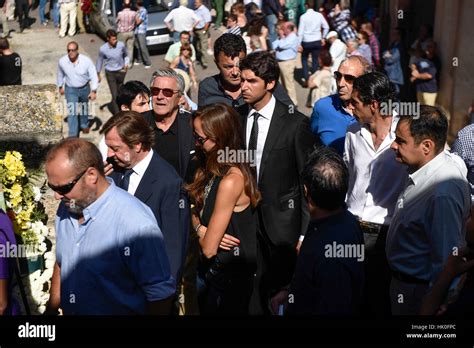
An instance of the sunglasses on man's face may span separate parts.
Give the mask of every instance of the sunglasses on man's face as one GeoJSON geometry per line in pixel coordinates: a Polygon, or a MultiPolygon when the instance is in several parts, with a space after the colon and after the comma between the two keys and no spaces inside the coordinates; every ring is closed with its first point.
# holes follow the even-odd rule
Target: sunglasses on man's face
{"type": "Polygon", "coordinates": [[[87,169],[84,171],[73,180],[67,184],[59,186],[55,186],[51,184],[48,181],[48,186],[54,191],[60,194],[61,195],[65,195],[71,191],[73,189],[75,185],[87,171],[87,169]]]}
{"type": "Polygon", "coordinates": [[[209,139],[208,137],[204,138],[200,136],[195,132],[193,132],[194,137],[197,142],[201,145],[202,145],[209,139]]]}
{"type": "Polygon", "coordinates": [[[335,73],[334,71],[334,76],[337,81],[340,81],[344,76],[345,81],[348,83],[353,83],[356,78],[355,76],[347,74],[343,74],[337,71],[335,73]]]}
{"type": "Polygon", "coordinates": [[[67,49],[67,52],[73,52],[77,51],[77,48],[73,49],[67,49]]]}
{"type": "Polygon", "coordinates": [[[179,90],[175,90],[168,88],[151,87],[150,89],[152,96],[157,96],[160,94],[160,90],[164,96],[168,98],[172,97],[175,93],[179,92],[179,90]]]}

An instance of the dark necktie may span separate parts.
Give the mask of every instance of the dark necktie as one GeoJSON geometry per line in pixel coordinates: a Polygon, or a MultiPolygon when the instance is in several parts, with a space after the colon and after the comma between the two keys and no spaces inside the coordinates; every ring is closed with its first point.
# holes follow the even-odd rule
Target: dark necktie
{"type": "Polygon", "coordinates": [[[253,119],[254,118],[252,127],[249,140],[248,146],[248,150],[251,151],[256,151],[257,147],[258,135],[258,119],[261,115],[259,113],[255,112],[253,115],[253,119]]]}
{"type": "Polygon", "coordinates": [[[130,176],[134,173],[133,169],[127,169],[124,173],[124,174],[120,182],[119,187],[125,190],[126,191],[128,191],[129,184],[130,180],[130,176]]]}

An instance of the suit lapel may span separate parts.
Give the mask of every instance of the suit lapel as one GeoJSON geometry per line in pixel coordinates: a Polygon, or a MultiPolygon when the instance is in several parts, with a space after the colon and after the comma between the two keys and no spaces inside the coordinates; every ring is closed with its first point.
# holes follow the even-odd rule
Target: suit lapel
{"type": "Polygon", "coordinates": [[[272,149],[279,138],[280,133],[284,127],[285,123],[284,121],[285,111],[286,108],[279,103],[281,102],[276,101],[275,109],[272,117],[267,137],[265,142],[261,160],[260,164],[259,177],[259,181],[261,180],[263,172],[265,168],[265,164],[272,149]]]}
{"type": "Polygon", "coordinates": [[[149,165],[140,181],[134,196],[144,203],[148,202],[147,201],[154,191],[153,188],[154,182],[158,180],[158,173],[159,171],[156,164],[155,159],[156,154],[153,154],[152,160],[151,160],[149,165]]]}
{"type": "Polygon", "coordinates": [[[190,119],[185,115],[181,113],[177,113],[178,131],[179,171],[179,175],[183,178],[185,177],[189,160],[190,154],[192,147],[193,136],[190,130],[190,127],[186,125],[186,120],[190,119]]]}

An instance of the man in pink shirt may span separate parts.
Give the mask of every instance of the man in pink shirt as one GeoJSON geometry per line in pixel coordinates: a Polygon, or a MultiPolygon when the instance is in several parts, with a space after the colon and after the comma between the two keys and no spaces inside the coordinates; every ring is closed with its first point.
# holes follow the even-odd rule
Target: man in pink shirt
{"type": "Polygon", "coordinates": [[[124,0],[123,5],[123,10],[118,13],[117,16],[116,21],[118,37],[119,40],[125,43],[129,57],[129,63],[128,68],[132,68],[133,57],[134,37],[135,20],[136,16],[136,11],[131,10],[130,7],[131,5],[130,0],[124,0]]]}

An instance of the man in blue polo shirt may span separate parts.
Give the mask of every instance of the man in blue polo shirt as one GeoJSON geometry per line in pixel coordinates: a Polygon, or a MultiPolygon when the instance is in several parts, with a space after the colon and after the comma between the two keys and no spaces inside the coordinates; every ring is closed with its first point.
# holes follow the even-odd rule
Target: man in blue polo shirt
{"type": "Polygon", "coordinates": [[[338,69],[334,74],[336,79],[338,93],[321,99],[315,103],[311,119],[311,126],[312,132],[318,136],[323,144],[333,148],[341,155],[343,155],[345,137],[348,126],[356,121],[352,114],[352,111],[349,106],[354,79],[371,71],[369,62],[364,58],[360,56],[352,56],[342,61],[338,69]]]}

